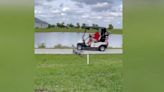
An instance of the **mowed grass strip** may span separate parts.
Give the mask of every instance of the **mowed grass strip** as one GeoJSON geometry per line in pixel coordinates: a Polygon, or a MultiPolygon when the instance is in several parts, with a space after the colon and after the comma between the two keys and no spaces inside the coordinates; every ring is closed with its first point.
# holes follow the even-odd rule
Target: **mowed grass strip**
{"type": "MultiPolygon", "coordinates": [[[[57,27],[53,28],[35,28],[35,32],[84,32],[85,30],[86,29],[76,28],[60,28],[57,27]]],[[[113,34],[122,34],[122,29],[106,29],[109,31],[113,34]]],[[[92,33],[98,31],[95,29],[89,29],[91,30],[87,30],[87,32],[92,33]]]]}
{"type": "Polygon", "coordinates": [[[70,55],[36,55],[36,60],[35,87],[35,91],[38,92],[42,91],[45,92],[121,92],[122,88],[122,66],[123,68],[122,59],[122,55],[90,55],[90,65],[86,65],[86,56],[70,55]]]}

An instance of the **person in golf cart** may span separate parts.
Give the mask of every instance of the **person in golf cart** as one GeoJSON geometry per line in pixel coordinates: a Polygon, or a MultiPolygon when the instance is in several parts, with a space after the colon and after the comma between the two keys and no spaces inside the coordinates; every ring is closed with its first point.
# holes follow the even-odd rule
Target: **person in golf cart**
{"type": "Polygon", "coordinates": [[[90,46],[92,42],[98,42],[100,37],[100,35],[98,31],[97,31],[93,34],[89,34],[89,39],[87,43],[89,47],[90,46]]]}
{"type": "Polygon", "coordinates": [[[104,42],[105,40],[108,35],[108,33],[105,28],[100,28],[98,32],[98,30],[93,34],[89,34],[89,39],[87,43],[89,47],[90,46],[92,42],[104,42]]]}

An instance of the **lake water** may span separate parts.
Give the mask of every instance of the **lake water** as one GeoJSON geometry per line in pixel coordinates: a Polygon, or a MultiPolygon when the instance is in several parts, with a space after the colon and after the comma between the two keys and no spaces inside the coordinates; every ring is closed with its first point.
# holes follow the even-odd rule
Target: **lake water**
{"type": "MultiPolygon", "coordinates": [[[[46,48],[53,48],[57,45],[59,45],[59,44],[63,46],[72,47],[72,45],[76,46],[77,43],[82,41],[82,39],[83,33],[71,32],[45,32],[39,33],[41,32],[37,32],[33,35],[35,35],[35,41],[34,45],[36,45],[33,47],[38,48],[38,45],[42,43],[44,43],[46,46],[46,48]]],[[[109,47],[116,48],[122,48],[122,39],[123,39],[122,35],[118,34],[111,34],[109,37],[109,47]]],[[[86,33],[85,37],[88,37],[89,33],[86,33]]]]}

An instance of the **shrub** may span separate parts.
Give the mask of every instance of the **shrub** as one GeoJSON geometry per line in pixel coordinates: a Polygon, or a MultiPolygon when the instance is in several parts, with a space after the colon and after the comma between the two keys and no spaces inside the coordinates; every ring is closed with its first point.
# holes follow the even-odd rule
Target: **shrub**
{"type": "Polygon", "coordinates": [[[56,45],[55,44],[54,48],[64,49],[65,48],[71,48],[67,46],[63,46],[60,44],[56,45]]]}
{"type": "Polygon", "coordinates": [[[44,43],[42,43],[38,45],[38,48],[46,48],[46,44],[44,43]]]}

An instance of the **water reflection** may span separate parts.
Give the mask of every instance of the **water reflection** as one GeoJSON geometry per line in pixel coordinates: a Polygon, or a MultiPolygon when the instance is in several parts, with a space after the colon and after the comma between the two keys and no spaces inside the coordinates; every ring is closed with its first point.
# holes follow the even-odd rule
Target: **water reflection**
{"type": "MultiPolygon", "coordinates": [[[[68,32],[46,32],[48,33],[44,32],[40,33],[39,32],[34,34],[35,36],[35,44],[34,44],[35,46],[33,47],[38,48],[39,44],[44,43],[46,46],[46,48],[53,48],[58,45],[60,45],[68,47],[72,47],[72,45],[76,46],[77,43],[82,41],[82,39],[83,33],[71,32],[72,33],[68,32]]],[[[122,48],[122,35],[116,34],[111,34],[109,37],[109,47],[116,48],[122,48]]],[[[87,32],[85,37],[86,37],[90,34],[88,33],[87,32]]]]}

